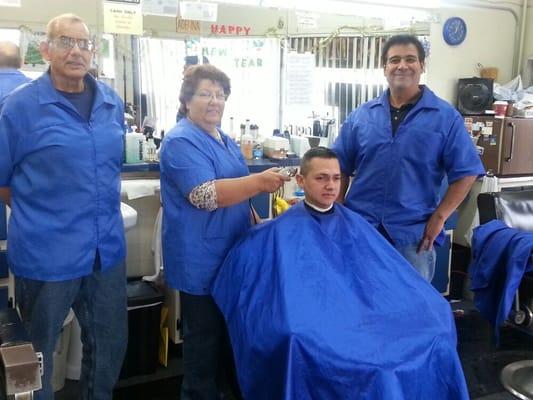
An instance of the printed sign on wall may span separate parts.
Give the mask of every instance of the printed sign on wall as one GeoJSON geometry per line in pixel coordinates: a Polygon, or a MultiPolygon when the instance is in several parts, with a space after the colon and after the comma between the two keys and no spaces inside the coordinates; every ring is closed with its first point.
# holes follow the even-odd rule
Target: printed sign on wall
{"type": "Polygon", "coordinates": [[[183,19],[178,17],[176,20],[176,32],[199,36],[201,32],[201,25],[200,21],[194,20],[183,19]]]}
{"type": "Polygon", "coordinates": [[[143,23],[141,6],[132,2],[114,2],[106,1],[104,4],[104,31],[107,33],[130,34],[135,35],[142,35],[143,31],[143,23]]]}
{"type": "Polygon", "coordinates": [[[250,36],[251,27],[246,26],[234,25],[211,24],[211,34],[216,35],[240,36],[250,36]]]}
{"type": "Polygon", "coordinates": [[[174,17],[178,16],[178,0],[142,0],[142,11],[144,15],[154,15],[174,17]]]}
{"type": "Polygon", "coordinates": [[[197,2],[185,1],[181,1],[179,4],[181,18],[186,19],[203,21],[214,22],[217,20],[218,4],[214,3],[207,3],[196,1],[197,2]]]}

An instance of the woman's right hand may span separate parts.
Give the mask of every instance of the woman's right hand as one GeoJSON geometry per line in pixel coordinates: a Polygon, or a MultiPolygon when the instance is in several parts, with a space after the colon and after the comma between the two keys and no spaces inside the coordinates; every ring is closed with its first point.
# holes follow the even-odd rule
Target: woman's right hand
{"type": "Polygon", "coordinates": [[[290,181],[290,177],[279,173],[280,168],[274,167],[257,174],[253,175],[257,181],[258,187],[261,192],[267,192],[272,193],[279,189],[286,181],[290,181]]]}

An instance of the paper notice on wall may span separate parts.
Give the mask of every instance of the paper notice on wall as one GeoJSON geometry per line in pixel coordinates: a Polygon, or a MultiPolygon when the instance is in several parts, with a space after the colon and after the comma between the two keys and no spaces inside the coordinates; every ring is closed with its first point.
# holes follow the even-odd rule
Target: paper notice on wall
{"type": "Polygon", "coordinates": [[[305,11],[296,11],[296,15],[297,27],[299,29],[313,29],[317,28],[318,24],[318,18],[319,18],[318,14],[305,11]]]}
{"type": "Polygon", "coordinates": [[[315,64],[315,56],[310,53],[299,54],[295,53],[289,53],[287,57],[287,81],[286,103],[290,105],[294,104],[305,105],[310,105],[312,100],[313,86],[313,72],[315,64]]]}
{"type": "Polygon", "coordinates": [[[142,0],[142,11],[144,15],[153,15],[175,17],[178,15],[178,0],[142,0]]]}
{"type": "Polygon", "coordinates": [[[143,31],[143,22],[141,6],[140,4],[130,4],[114,2],[109,2],[105,1],[103,5],[104,17],[104,31],[107,33],[112,33],[136,35],[142,35],[143,31]]]}
{"type": "Polygon", "coordinates": [[[216,22],[218,13],[218,3],[210,3],[195,1],[196,2],[188,1],[180,1],[179,5],[180,13],[180,17],[183,19],[203,21],[212,22],[216,22]]]}

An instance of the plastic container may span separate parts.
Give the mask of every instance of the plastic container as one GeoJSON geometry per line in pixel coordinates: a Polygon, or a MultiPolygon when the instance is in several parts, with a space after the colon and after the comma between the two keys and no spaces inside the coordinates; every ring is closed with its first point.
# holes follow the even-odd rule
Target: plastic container
{"type": "Polygon", "coordinates": [[[147,141],[143,143],[143,160],[146,162],[155,162],[157,159],[157,149],[155,144],[153,138],[148,138],[147,141]]]}
{"type": "Polygon", "coordinates": [[[58,339],[53,356],[54,364],[52,379],[53,391],[60,391],[65,385],[67,362],[67,356],[69,348],[72,324],[74,317],[74,313],[71,308],[63,324],[62,331],[58,339]]]}
{"type": "Polygon", "coordinates": [[[241,151],[245,159],[250,160],[253,158],[253,139],[251,135],[249,134],[245,134],[241,136],[240,145],[241,151]]]}
{"type": "Polygon", "coordinates": [[[162,305],[164,298],[164,294],[158,289],[154,287],[149,283],[141,280],[136,280],[127,283],[128,305],[128,343],[127,350],[120,377],[127,378],[132,376],[149,374],[154,373],[158,365],[158,357],[160,329],[160,318],[162,305]]]}
{"type": "Polygon", "coordinates": [[[125,134],[125,162],[129,164],[142,162],[142,155],[143,157],[142,148],[142,144],[144,140],[144,135],[140,133],[134,132],[125,134]]]}
{"type": "Polygon", "coordinates": [[[256,142],[253,146],[253,159],[262,159],[263,157],[263,147],[262,143],[258,142],[256,142]]]}

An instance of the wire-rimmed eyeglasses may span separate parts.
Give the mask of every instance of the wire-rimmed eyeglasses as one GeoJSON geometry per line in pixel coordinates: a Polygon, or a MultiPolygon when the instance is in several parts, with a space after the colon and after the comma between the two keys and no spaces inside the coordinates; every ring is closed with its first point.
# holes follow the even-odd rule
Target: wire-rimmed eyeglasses
{"type": "Polygon", "coordinates": [[[49,43],[53,43],[59,48],[66,50],[71,50],[76,44],[78,48],[83,51],[92,51],[95,49],[95,45],[93,41],[89,39],[79,39],[67,36],[60,36],[60,37],[50,40],[49,43]]]}

